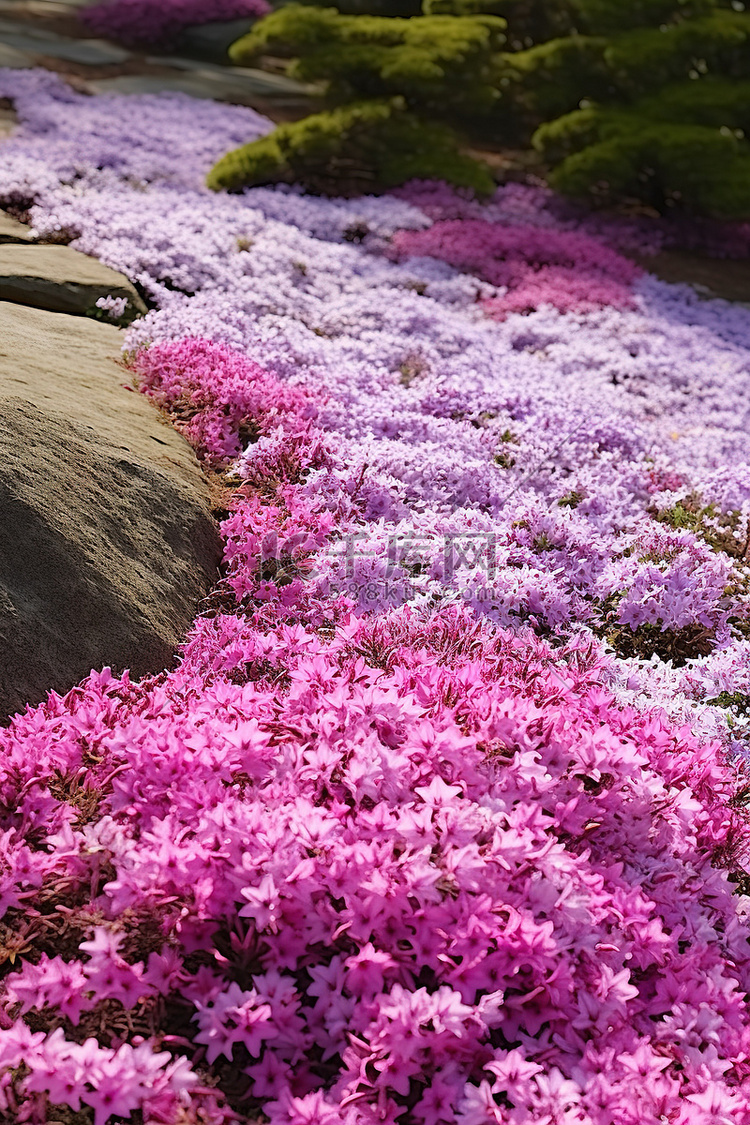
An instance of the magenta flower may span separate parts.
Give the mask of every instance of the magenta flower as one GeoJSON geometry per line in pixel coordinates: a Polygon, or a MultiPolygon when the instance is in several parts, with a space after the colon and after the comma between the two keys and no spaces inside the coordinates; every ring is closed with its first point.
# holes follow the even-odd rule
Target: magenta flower
{"type": "Polygon", "coordinates": [[[196,449],[224,515],[222,572],[170,669],[139,682],[106,668],[0,727],[0,936],[7,965],[0,996],[0,1117],[33,1123],[84,1113],[101,1125],[131,1119],[162,1125],[231,1125],[265,1115],[273,1125],[750,1125],[747,756],[750,686],[748,312],[642,276],[619,252],[668,245],[671,228],[572,212],[547,191],[508,184],[484,204],[437,185],[414,185],[386,199],[334,200],[266,188],[226,197],[203,190],[203,174],[218,152],[271,127],[250,110],[177,98],[86,98],[43,71],[0,71],[0,97],[13,99],[21,122],[0,160],[0,202],[28,210],[39,236],[65,240],[127,273],[154,306],[126,334],[127,360],[144,391],[196,449]]]}
{"type": "Polygon", "coordinates": [[[147,0],[101,0],[83,9],[82,17],[87,26],[98,35],[109,37],[134,46],[152,45],[159,46],[169,45],[181,31],[192,25],[215,21],[226,21],[244,18],[255,19],[271,10],[264,0],[159,0],[158,6],[147,0]]]}

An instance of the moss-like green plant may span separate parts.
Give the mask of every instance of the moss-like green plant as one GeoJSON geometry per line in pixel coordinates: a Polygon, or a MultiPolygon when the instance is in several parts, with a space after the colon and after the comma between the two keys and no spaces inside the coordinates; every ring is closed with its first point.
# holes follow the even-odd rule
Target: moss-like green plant
{"type": "Polygon", "coordinates": [[[291,58],[290,73],[305,81],[325,82],[329,112],[289,126],[224,158],[210,178],[213,187],[297,181],[313,190],[352,193],[401,183],[412,177],[437,177],[478,190],[490,190],[489,172],[461,152],[457,140],[442,127],[444,123],[482,139],[519,146],[531,139],[551,169],[551,184],[565,193],[608,204],[637,198],[662,211],[675,206],[725,218],[745,218],[750,209],[750,93],[750,14],[723,0],[463,0],[422,0],[422,15],[414,17],[410,0],[367,0],[340,0],[339,9],[324,4],[288,3],[260,22],[230,50],[234,62],[247,64],[266,52],[291,58]]]}
{"type": "Polygon", "coordinates": [[[709,13],[715,8],[715,0],[626,0],[572,0],[579,29],[604,34],[635,28],[668,26],[709,13]]]}
{"type": "Polygon", "coordinates": [[[343,14],[356,16],[369,15],[390,18],[406,18],[419,15],[421,10],[420,0],[298,0],[299,3],[306,4],[317,7],[325,7],[334,8],[343,14]]]}
{"type": "Polygon", "coordinates": [[[486,167],[460,151],[458,140],[446,123],[491,118],[501,97],[499,82],[500,48],[505,44],[505,21],[490,14],[455,16],[438,14],[410,19],[344,14],[330,7],[313,7],[290,3],[264,19],[230,49],[232,61],[246,64],[265,52],[284,53],[295,58],[289,72],[302,80],[325,81],[330,110],[279,128],[269,136],[227,155],[210,174],[209,183],[214,189],[280,182],[299,182],[314,191],[339,194],[377,191],[417,178],[439,179],[486,194],[495,186],[486,167]]]}
{"type": "Polygon", "coordinates": [[[687,529],[698,535],[713,549],[724,553],[735,559],[746,561],[750,550],[750,540],[742,514],[739,510],[724,512],[716,508],[715,504],[704,504],[699,494],[692,493],[669,508],[653,513],[657,521],[665,524],[674,529],[687,529]]]}
{"type": "Polygon", "coordinates": [[[750,695],[738,691],[732,693],[726,691],[719,693],[719,696],[706,700],[707,704],[724,708],[732,711],[736,715],[743,717],[750,717],[750,695]]]}
{"type": "Polygon", "coordinates": [[[550,178],[552,185],[565,193],[611,203],[625,197],[639,198],[660,210],[676,205],[727,219],[746,217],[750,206],[750,147],[745,139],[745,131],[750,132],[750,83],[732,83],[717,79],[702,83],[699,88],[690,82],[667,88],[657,96],[645,98],[628,107],[591,107],[568,114],[537,130],[533,142],[548,162],[558,164],[550,178]]]}
{"type": "Polygon", "coordinates": [[[413,179],[441,179],[482,194],[490,192],[494,186],[491,176],[481,164],[460,152],[453,134],[442,125],[428,123],[409,113],[399,99],[361,103],[314,115],[295,123],[281,126],[268,136],[229,153],[212,169],[207,182],[212,189],[238,190],[245,186],[276,183],[301,183],[314,192],[351,195],[387,189],[413,179]]]}
{"type": "Polygon", "coordinates": [[[504,18],[508,25],[508,45],[511,50],[517,51],[568,33],[579,17],[577,0],[423,0],[422,11],[424,15],[443,15],[464,16],[482,13],[490,13],[504,18]]]}
{"type": "Polygon", "coordinates": [[[336,105],[371,98],[403,97],[410,110],[453,120],[493,111],[500,98],[497,57],[504,40],[505,21],[491,15],[457,17],[441,15],[410,19],[342,15],[333,8],[316,8],[290,3],[261,21],[229,50],[232,61],[246,65],[262,53],[283,50],[296,57],[290,73],[305,81],[326,81],[329,101],[336,105]]]}
{"type": "Polygon", "coordinates": [[[717,10],[700,18],[688,19],[661,27],[635,29],[612,37],[606,49],[605,59],[617,89],[626,97],[640,96],[675,80],[690,78],[696,80],[712,75],[739,78],[750,74],[750,13],[717,10]]]}
{"type": "Polygon", "coordinates": [[[750,75],[750,13],[717,10],[706,16],[659,27],[633,29],[608,36],[604,34],[578,34],[551,40],[527,50],[504,55],[504,62],[513,83],[514,91],[530,118],[538,123],[577,109],[583,101],[628,103],[677,80],[702,81],[711,76],[739,78],[750,75]]]}
{"type": "Polygon", "coordinates": [[[573,154],[603,141],[616,139],[626,133],[657,125],[703,126],[719,131],[722,136],[730,134],[741,140],[745,131],[750,132],[750,81],[736,82],[719,78],[712,78],[697,82],[688,81],[663,87],[657,94],[641,99],[629,106],[589,106],[564,115],[540,127],[534,135],[533,142],[548,163],[557,164],[573,154]]]}
{"type": "Polygon", "coordinates": [[[504,59],[514,101],[521,109],[531,130],[552,118],[571,112],[578,107],[582,99],[606,100],[616,92],[605,59],[607,38],[577,35],[564,38],[554,39],[524,51],[506,54],[504,59]]]}
{"type": "Polygon", "coordinates": [[[577,0],[587,34],[571,35],[504,57],[511,72],[514,95],[529,124],[538,124],[533,143],[553,169],[550,183],[562,192],[609,204],[635,197],[660,210],[675,206],[731,220],[750,216],[750,146],[745,140],[750,124],[750,13],[719,7],[714,0],[643,0],[641,4],[625,5],[607,0],[577,0]],[[625,27],[637,18],[666,20],[658,26],[625,27]]]}
{"type": "Polygon", "coordinates": [[[612,0],[423,0],[422,9],[424,14],[466,15],[479,12],[491,12],[507,19],[512,49],[518,50],[571,34],[594,35],[608,35],[635,28],[667,26],[710,13],[716,7],[715,0],[612,0]]]}

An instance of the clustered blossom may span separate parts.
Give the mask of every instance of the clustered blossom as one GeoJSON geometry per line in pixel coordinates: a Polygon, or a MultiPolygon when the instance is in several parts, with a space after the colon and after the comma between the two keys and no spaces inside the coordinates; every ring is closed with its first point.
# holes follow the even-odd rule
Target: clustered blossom
{"type": "Polygon", "coordinates": [[[743,259],[750,253],[750,223],[729,223],[676,214],[666,217],[628,216],[611,212],[592,212],[581,202],[563,198],[544,186],[532,187],[511,182],[499,188],[490,203],[478,203],[470,193],[443,183],[428,181],[413,181],[393,192],[399,197],[416,205],[434,220],[471,219],[487,220],[511,225],[526,224],[558,231],[577,231],[602,240],[609,246],[619,250],[649,256],[666,249],[690,250],[716,258],[743,259]]]}
{"type": "Polygon", "coordinates": [[[97,300],[96,307],[107,313],[111,319],[117,320],[124,316],[129,303],[127,298],[108,295],[97,300]]]}
{"type": "Polygon", "coordinates": [[[748,470],[750,314],[639,275],[617,251],[644,231],[572,217],[547,194],[512,187],[482,206],[436,185],[419,185],[385,199],[327,200],[264,188],[229,197],[205,192],[198,175],[228,132],[267,127],[252,112],[177,99],[84,99],[39,72],[0,73],[0,92],[15,99],[22,120],[0,180],[1,200],[30,216],[41,238],[66,236],[139,282],[153,309],[124,336],[134,379],[193,445],[225,504],[223,576],[185,641],[177,668],[138,683],[105,669],[12,720],[0,734],[0,1116],[37,1125],[79,1114],[88,1125],[217,1125],[264,1120],[286,1125],[750,1125],[750,946],[748,939],[747,701],[750,697],[750,474],[748,470]],[[590,296],[571,308],[539,272],[578,269],[590,296]],[[163,142],[148,127],[130,151],[133,118],[151,110],[171,128],[163,142]],[[493,306],[524,291],[525,310],[493,306]]]}
{"type": "Polygon", "coordinates": [[[437,258],[478,276],[504,290],[504,295],[484,301],[485,310],[500,316],[513,312],[531,311],[546,303],[562,311],[588,311],[609,305],[620,308],[634,307],[631,284],[641,272],[634,264],[598,241],[580,233],[552,230],[529,225],[509,225],[483,219],[466,218],[437,221],[427,230],[399,232],[393,240],[394,252],[400,256],[425,256],[437,258]]]}
{"type": "Polygon", "coordinates": [[[209,22],[259,18],[271,10],[266,0],[157,0],[101,0],[81,10],[81,16],[86,26],[96,34],[120,41],[130,46],[169,46],[185,28],[209,22]]]}
{"type": "Polygon", "coordinates": [[[140,386],[160,407],[168,411],[175,425],[195,448],[200,458],[211,466],[232,462],[252,442],[255,463],[263,453],[266,476],[273,477],[266,464],[270,449],[278,447],[279,456],[295,456],[295,446],[305,442],[320,443],[319,435],[311,434],[310,422],[317,416],[318,409],[312,397],[269,376],[258,365],[240,355],[206,341],[187,340],[142,351],[134,358],[133,367],[140,386]]]}

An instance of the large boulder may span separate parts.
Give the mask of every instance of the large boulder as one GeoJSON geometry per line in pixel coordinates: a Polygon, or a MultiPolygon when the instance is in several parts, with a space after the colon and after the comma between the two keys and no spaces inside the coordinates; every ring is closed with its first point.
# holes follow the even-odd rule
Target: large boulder
{"type": "Polygon", "coordinates": [[[0,712],[6,715],[43,699],[49,688],[64,693],[94,668],[106,665],[141,676],[169,667],[201,600],[215,581],[221,546],[211,514],[206,482],[190,448],[144,396],[133,390],[127,372],[118,361],[122,333],[110,325],[0,302],[0,712]]]}
{"type": "Polygon", "coordinates": [[[126,277],[96,260],[63,245],[31,245],[8,243],[0,245],[0,301],[10,301],[53,311],[75,314],[84,314],[95,310],[97,300],[110,295],[119,298],[126,298],[132,310],[144,312],[145,307],[137,292],[126,277]]]}

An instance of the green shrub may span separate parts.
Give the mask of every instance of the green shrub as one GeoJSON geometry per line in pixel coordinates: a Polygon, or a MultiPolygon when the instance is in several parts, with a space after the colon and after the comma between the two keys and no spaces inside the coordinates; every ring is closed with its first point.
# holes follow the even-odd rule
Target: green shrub
{"type": "Polygon", "coordinates": [[[639,199],[661,211],[676,204],[692,211],[727,219],[741,219],[750,213],[750,146],[733,136],[702,125],[651,124],[648,120],[625,114],[619,119],[620,127],[604,140],[590,144],[562,161],[550,176],[550,184],[563,193],[610,205],[626,198],[639,199]]]}
{"type": "Polygon", "coordinates": [[[529,119],[537,125],[550,118],[571,112],[583,101],[627,101],[644,96],[667,83],[682,79],[700,81],[713,75],[741,78],[750,74],[750,14],[718,10],[709,16],[654,28],[641,28],[606,37],[602,35],[577,35],[551,40],[525,51],[504,54],[504,63],[511,78],[514,96],[523,107],[529,119]]]}
{"type": "Polygon", "coordinates": [[[298,0],[298,2],[319,7],[328,7],[336,9],[343,14],[356,16],[363,15],[371,15],[390,18],[418,16],[421,11],[421,0],[298,0]]]}
{"type": "Polygon", "coordinates": [[[575,23],[578,15],[576,0],[423,0],[422,9],[424,15],[444,15],[463,16],[481,13],[491,13],[504,18],[508,25],[508,47],[516,51],[567,33],[575,23]]]}
{"type": "Polygon", "coordinates": [[[323,80],[328,83],[328,100],[334,104],[401,96],[412,110],[454,119],[490,112],[499,100],[497,56],[504,41],[505,21],[490,15],[455,17],[442,15],[408,19],[342,15],[334,9],[289,4],[261,21],[229,50],[233,62],[247,63],[263,52],[287,51],[297,59],[289,73],[305,81],[323,80]]]}
{"type": "Polygon", "coordinates": [[[690,81],[666,86],[655,95],[641,99],[629,106],[590,106],[562,116],[540,127],[533,137],[534,146],[548,163],[555,164],[591,145],[660,124],[691,125],[713,128],[723,135],[730,133],[741,139],[744,133],[750,134],[750,81],[738,82],[715,78],[696,83],[690,81]]]}
{"type": "Polygon", "coordinates": [[[674,77],[688,76],[691,70],[745,50],[748,16],[732,11],[714,11],[715,0],[569,0],[562,10],[558,8],[555,34],[533,35],[535,45],[526,50],[517,50],[519,35],[513,15],[514,1],[504,4],[499,0],[499,10],[508,19],[510,44],[515,49],[503,58],[513,84],[514,94],[536,125],[552,116],[572,111],[584,99],[605,100],[642,93],[674,77]]]}
{"type": "Polygon", "coordinates": [[[729,0],[422,0],[422,16],[413,16],[412,0],[340,0],[339,8],[290,2],[261,21],[229,52],[236,63],[248,63],[265,52],[292,58],[290,73],[305,81],[325,82],[329,112],[277,129],[272,135],[228,155],[211,174],[212,187],[298,181],[317,191],[346,193],[395,185],[412,177],[444,179],[482,191],[491,189],[489,171],[461,152],[446,123],[470,132],[476,138],[518,146],[531,140],[552,168],[551,183],[561,191],[601,203],[637,198],[661,210],[676,206],[731,219],[750,216],[750,113],[750,13],[735,10],[729,0]]]}
{"type": "Polygon", "coordinates": [[[574,0],[574,7],[577,11],[579,29],[594,34],[609,34],[624,30],[650,26],[656,28],[694,18],[708,13],[715,8],[715,0],[574,0]]]}
{"type": "Polygon", "coordinates": [[[606,35],[646,26],[657,28],[708,14],[715,8],[715,0],[423,0],[423,14],[466,15],[481,12],[492,12],[506,19],[512,48],[517,50],[571,34],[606,35]]]}
{"type": "Polygon", "coordinates": [[[493,191],[494,182],[483,165],[459,152],[455,138],[450,130],[439,124],[427,123],[408,112],[399,99],[358,104],[314,115],[296,123],[280,126],[271,134],[230,153],[218,163],[209,175],[208,184],[213,189],[237,190],[247,186],[277,183],[301,183],[313,192],[352,195],[388,189],[415,178],[442,180],[483,194],[493,191]]]}
{"type": "Polygon", "coordinates": [[[727,219],[747,216],[750,197],[750,148],[743,135],[750,132],[750,83],[708,78],[700,83],[678,83],[629,106],[591,107],[568,114],[538,129],[533,142],[548,163],[559,165],[550,177],[552,185],[566,193],[612,204],[624,197],[638,198],[661,210],[676,205],[727,219]]]}
{"type": "Polygon", "coordinates": [[[716,11],[702,18],[696,18],[660,28],[646,28],[626,32],[611,39],[605,53],[606,64],[620,93],[627,97],[640,96],[671,81],[682,79],[698,80],[707,75],[741,78],[750,74],[750,13],[730,11],[716,11]]]}
{"type": "Polygon", "coordinates": [[[505,40],[503,19],[487,14],[456,16],[439,14],[411,19],[345,14],[328,7],[308,7],[295,2],[271,14],[231,48],[230,55],[236,63],[248,63],[264,52],[284,52],[295,59],[289,72],[306,81],[326,81],[329,111],[277,129],[274,133],[226,156],[209,176],[210,187],[236,189],[244,185],[297,181],[313,191],[341,194],[380,190],[417,178],[441,179],[484,194],[494,187],[489,171],[477,161],[460,153],[457,138],[446,125],[447,121],[490,119],[500,99],[498,59],[505,40]]]}
{"type": "Polygon", "coordinates": [[[638,199],[660,210],[675,206],[728,219],[750,216],[750,147],[743,137],[750,125],[750,14],[718,6],[713,0],[647,0],[626,4],[609,0],[576,0],[585,34],[568,35],[504,57],[511,79],[512,97],[521,108],[526,125],[536,128],[532,143],[552,166],[551,185],[566,193],[610,204],[626,198],[638,199]],[[637,21],[651,22],[653,26],[626,26],[637,21]]]}
{"type": "Polygon", "coordinates": [[[583,98],[604,100],[616,93],[605,58],[607,43],[606,38],[578,35],[562,39],[554,39],[525,51],[504,55],[504,61],[513,99],[524,115],[531,131],[543,122],[576,109],[583,98]]]}

